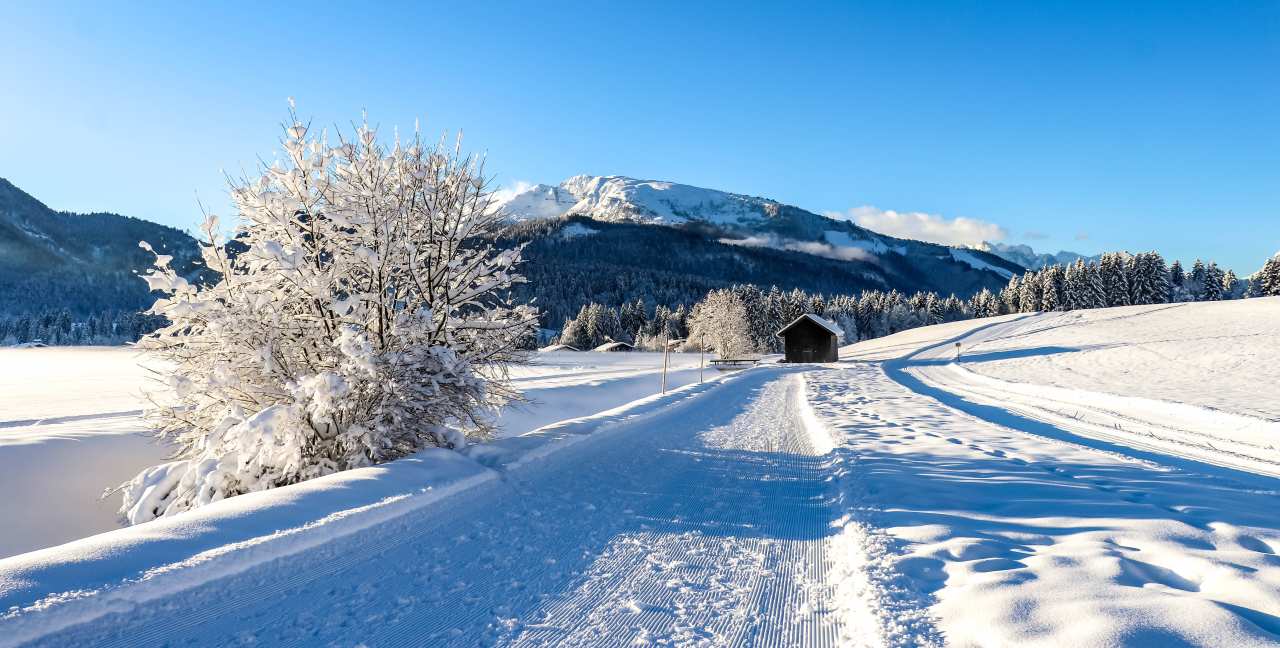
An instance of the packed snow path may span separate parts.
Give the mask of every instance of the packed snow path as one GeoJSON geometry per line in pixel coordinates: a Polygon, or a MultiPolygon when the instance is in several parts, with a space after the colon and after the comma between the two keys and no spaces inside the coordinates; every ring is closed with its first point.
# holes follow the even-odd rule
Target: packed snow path
{"type": "Polygon", "coordinates": [[[769,369],[749,372],[674,411],[588,439],[535,464],[421,510],[306,552],[47,636],[38,645],[223,645],[240,642],[267,645],[630,645],[816,646],[837,644],[842,631],[827,576],[832,487],[828,478],[830,453],[819,452],[802,415],[804,384],[799,373],[769,369]]]}

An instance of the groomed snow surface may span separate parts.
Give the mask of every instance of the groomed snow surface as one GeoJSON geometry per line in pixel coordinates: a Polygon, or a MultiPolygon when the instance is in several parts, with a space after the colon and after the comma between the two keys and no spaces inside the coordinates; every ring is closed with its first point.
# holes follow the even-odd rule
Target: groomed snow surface
{"type": "MultiPolygon", "coordinates": [[[[1280,372],[1280,299],[1012,316],[925,328],[845,348],[837,365],[760,366],[456,453],[438,449],[385,465],[228,500],[187,514],[0,561],[0,645],[429,645],[1280,646],[1280,447],[1274,386],[1280,372]]],[[[582,389],[580,378],[593,374],[592,394],[625,390],[607,367],[574,369],[575,353],[556,371],[527,376],[531,387],[582,389]]]]}

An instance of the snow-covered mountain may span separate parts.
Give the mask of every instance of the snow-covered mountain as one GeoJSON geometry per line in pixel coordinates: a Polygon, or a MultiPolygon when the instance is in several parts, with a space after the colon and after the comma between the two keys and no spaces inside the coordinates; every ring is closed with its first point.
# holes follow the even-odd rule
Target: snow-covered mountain
{"type": "Polygon", "coordinates": [[[1083,259],[1087,262],[1093,262],[1099,260],[1100,256],[1088,256],[1069,251],[1060,251],[1055,254],[1045,253],[1037,253],[1031,246],[1024,244],[1007,244],[985,241],[976,248],[985,251],[1030,269],[1036,270],[1053,265],[1068,265],[1079,259],[1083,259]]]}
{"type": "Polygon", "coordinates": [[[730,226],[747,226],[778,215],[783,206],[776,201],[664,181],[640,180],[623,176],[601,176],[579,175],[570,178],[555,186],[539,184],[513,196],[503,204],[513,219],[552,218],[567,215],[583,215],[602,221],[670,225],[697,223],[730,226]]]}
{"type": "MultiPolygon", "coordinates": [[[[985,251],[956,248],[886,236],[845,221],[824,216],[765,198],[664,181],[642,180],[628,177],[577,175],[555,185],[538,184],[500,200],[500,206],[514,222],[579,216],[605,222],[674,227],[714,235],[720,242],[743,247],[762,247],[798,252],[836,260],[863,262],[882,269],[895,264],[915,265],[918,272],[929,272],[939,263],[950,266],[958,273],[987,275],[986,280],[962,282],[968,287],[1004,281],[1023,267],[985,251]]],[[[882,281],[885,287],[897,287],[893,280],[882,281]]]]}
{"type": "Polygon", "coordinates": [[[147,240],[157,250],[174,256],[174,265],[186,274],[192,271],[199,255],[197,241],[180,230],[138,219],[110,213],[79,214],[55,211],[6,180],[0,177],[0,315],[63,308],[79,315],[110,309],[122,310],[139,309],[154,301],[143,282],[135,275],[151,265],[155,257],[138,247],[139,240],[147,240]]]}

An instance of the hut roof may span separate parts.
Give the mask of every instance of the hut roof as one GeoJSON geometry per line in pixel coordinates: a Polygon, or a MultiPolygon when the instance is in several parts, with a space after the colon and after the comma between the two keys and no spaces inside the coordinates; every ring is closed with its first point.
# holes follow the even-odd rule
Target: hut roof
{"type": "Polygon", "coordinates": [[[555,344],[539,349],[540,353],[563,351],[580,351],[576,348],[566,344],[555,344]]]}
{"type": "Polygon", "coordinates": [[[635,348],[632,345],[625,342],[619,342],[615,341],[600,345],[592,350],[596,352],[609,352],[623,350],[631,350],[635,348]]]}
{"type": "Polygon", "coordinates": [[[843,330],[836,324],[824,318],[811,313],[807,313],[802,315],[780,329],[775,335],[780,338],[790,329],[802,321],[807,319],[815,323],[840,338],[844,336],[843,330]]]}

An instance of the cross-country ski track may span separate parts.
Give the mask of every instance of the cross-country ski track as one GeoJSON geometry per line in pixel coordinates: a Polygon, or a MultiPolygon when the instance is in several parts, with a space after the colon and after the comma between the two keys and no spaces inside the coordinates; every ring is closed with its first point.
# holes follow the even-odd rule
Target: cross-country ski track
{"type": "Polygon", "coordinates": [[[1275,450],[1240,437],[1229,447],[1217,436],[1198,438],[1194,422],[1171,426],[1155,401],[1089,401],[1089,415],[1066,416],[1068,394],[1038,401],[1023,387],[974,377],[947,357],[956,339],[970,344],[1026,324],[1009,318],[897,349],[891,340],[836,365],[762,366],[616,410],[615,423],[517,462],[488,461],[495,476],[310,547],[143,596],[119,591],[114,601],[75,621],[42,623],[41,614],[77,605],[75,593],[10,613],[13,633],[0,639],[37,645],[147,646],[156,645],[574,646],[627,645],[720,646],[1280,646],[1280,484],[1274,477],[1275,450]]]}

